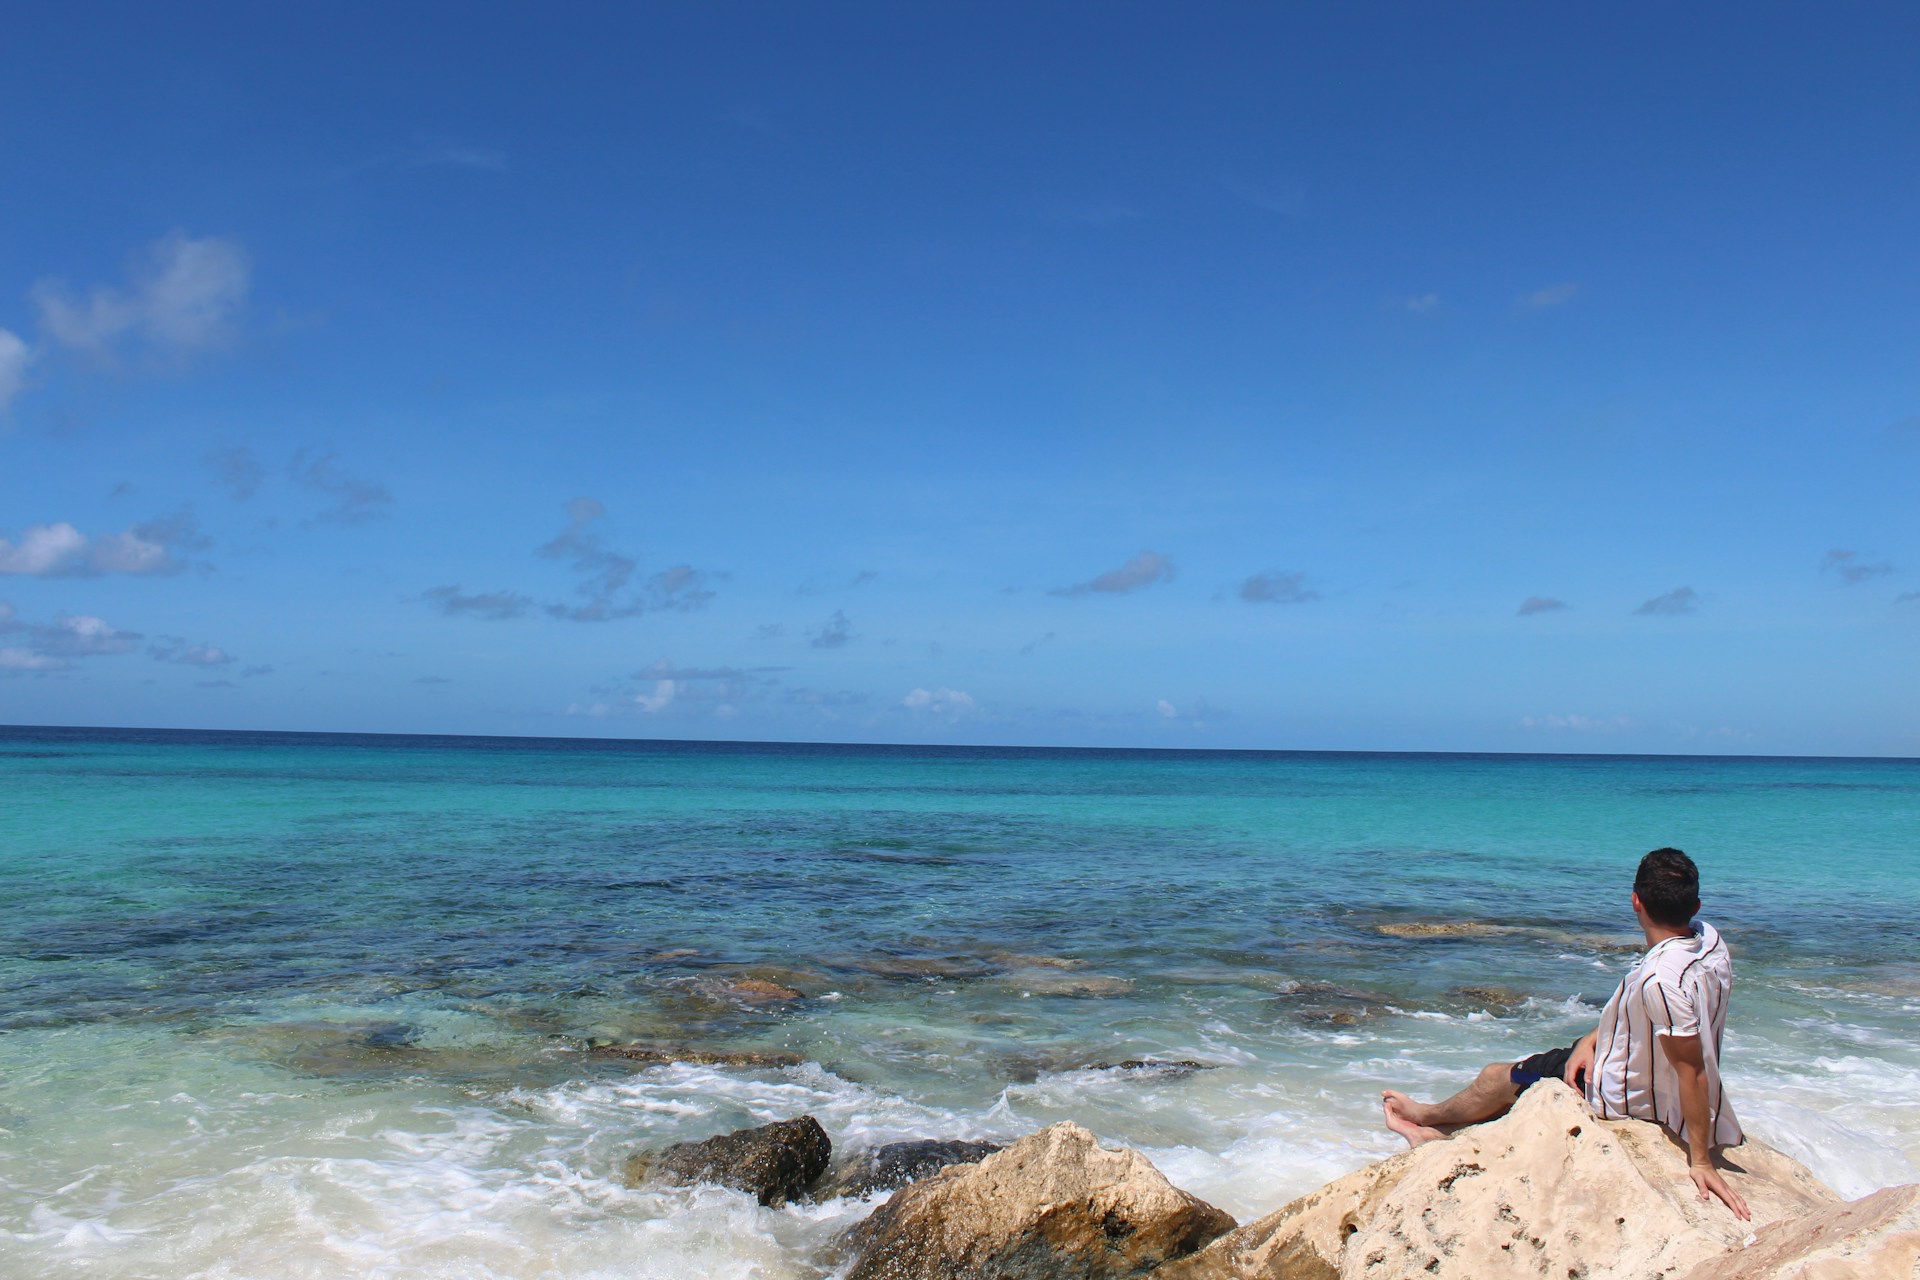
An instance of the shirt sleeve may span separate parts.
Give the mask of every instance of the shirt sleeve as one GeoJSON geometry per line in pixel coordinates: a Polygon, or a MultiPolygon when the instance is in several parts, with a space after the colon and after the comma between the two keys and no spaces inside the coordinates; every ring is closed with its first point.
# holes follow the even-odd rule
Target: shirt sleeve
{"type": "Polygon", "coordinates": [[[1692,996],[1679,985],[1656,979],[1650,986],[1643,1003],[1656,1035],[1697,1036],[1700,1032],[1699,1017],[1692,996]]]}

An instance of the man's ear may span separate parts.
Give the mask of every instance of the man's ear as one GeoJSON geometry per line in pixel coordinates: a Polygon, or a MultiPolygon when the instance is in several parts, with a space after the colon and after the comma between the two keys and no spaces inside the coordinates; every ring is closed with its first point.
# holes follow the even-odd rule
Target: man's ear
{"type": "Polygon", "coordinates": [[[1636,890],[1631,893],[1631,904],[1634,911],[1637,915],[1644,913],[1644,908],[1640,896],[1636,890]]]}

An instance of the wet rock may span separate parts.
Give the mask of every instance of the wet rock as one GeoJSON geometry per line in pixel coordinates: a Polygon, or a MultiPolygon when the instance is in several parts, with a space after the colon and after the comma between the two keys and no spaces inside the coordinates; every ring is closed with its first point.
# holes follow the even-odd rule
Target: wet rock
{"type": "Polygon", "coordinates": [[[1337,1180],[1155,1272],[1153,1280],[1470,1280],[1511,1275],[1617,1280],[1672,1277],[1740,1246],[1750,1230],[1828,1207],[1836,1200],[1803,1166],[1754,1140],[1728,1152],[1724,1175],[1749,1203],[1754,1222],[1742,1222],[1717,1201],[1701,1204],[1686,1171],[1686,1151],[1654,1124],[1592,1119],[1577,1093],[1556,1082],[1543,1082],[1526,1091],[1508,1116],[1396,1155],[1337,1180]]]}
{"type": "Polygon", "coordinates": [[[629,1159],[626,1169],[627,1184],[637,1186],[649,1181],[675,1185],[713,1183],[751,1193],[765,1206],[776,1207],[805,1194],[827,1169],[831,1154],[831,1141],[816,1120],[809,1115],[635,1155],[629,1159]]]}
{"type": "Polygon", "coordinates": [[[1890,1187],[1854,1201],[1826,1208],[1760,1229],[1752,1245],[1704,1262],[1684,1274],[1681,1280],[1828,1280],[1845,1276],[1846,1280],[1910,1280],[1920,1273],[1920,1184],[1890,1187]]]}
{"type": "Polygon", "coordinates": [[[589,1051],[595,1055],[615,1057],[645,1065],[658,1065],[672,1063],[745,1067],[771,1067],[780,1068],[798,1066],[805,1060],[802,1054],[786,1051],[705,1049],[627,1044],[594,1045],[589,1051]]]}
{"type": "Polygon", "coordinates": [[[1233,1227],[1231,1216],[1170,1184],[1146,1158],[1133,1150],[1103,1148],[1086,1129],[1063,1121],[975,1163],[951,1167],[899,1190],[851,1234],[854,1260],[846,1280],[1034,1280],[1112,1280],[1143,1275],[1167,1260],[1182,1258],[1233,1227]]]}
{"type": "Polygon", "coordinates": [[[1167,1060],[1155,1059],[1128,1059],[1116,1063],[1098,1062],[1091,1063],[1080,1069],[1092,1071],[1114,1072],[1159,1078],[1178,1078],[1201,1071],[1215,1069],[1220,1065],[1184,1059],[1167,1060]]]}
{"type": "Polygon", "coordinates": [[[806,999],[801,991],[764,978],[748,977],[715,976],[702,979],[692,987],[697,994],[707,999],[756,1008],[789,1004],[806,999]]]}
{"type": "Polygon", "coordinates": [[[953,1165],[975,1163],[987,1156],[1003,1149],[1002,1145],[986,1142],[922,1140],[883,1145],[863,1155],[837,1179],[831,1195],[866,1196],[882,1190],[893,1190],[925,1178],[953,1165]]]}
{"type": "Polygon", "coordinates": [[[1301,1021],[1313,1025],[1340,1027],[1356,1025],[1385,1011],[1390,1001],[1384,994],[1319,982],[1298,983],[1280,997],[1289,1012],[1301,1021]]]}
{"type": "Polygon", "coordinates": [[[1085,962],[1077,959],[1049,955],[1023,954],[1000,952],[989,957],[997,966],[1009,969],[1049,969],[1072,970],[1085,968],[1085,962]]]}
{"type": "Polygon", "coordinates": [[[1511,1010],[1525,1003],[1528,995],[1509,987],[1493,985],[1469,984],[1452,988],[1446,993],[1451,997],[1465,1002],[1477,1008],[1498,1012],[1511,1010]]]}
{"type": "Polygon", "coordinates": [[[1377,932],[1390,937],[1405,939],[1432,939],[1481,938],[1511,933],[1515,931],[1512,927],[1473,921],[1408,921],[1383,923],[1372,926],[1377,932]]]}
{"type": "Polygon", "coordinates": [[[1109,975],[1042,970],[1006,974],[1001,980],[1008,986],[1029,995],[1087,998],[1109,998],[1131,994],[1135,985],[1129,980],[1109,975]]]}
{"type": "Polygon", "coordinates": [[[984,977],[998,971],[998,966],[976,958],[964,956],[872,956],[846,962],[846,968],[895,981],[927,981],[966,980],[984,977]]]}

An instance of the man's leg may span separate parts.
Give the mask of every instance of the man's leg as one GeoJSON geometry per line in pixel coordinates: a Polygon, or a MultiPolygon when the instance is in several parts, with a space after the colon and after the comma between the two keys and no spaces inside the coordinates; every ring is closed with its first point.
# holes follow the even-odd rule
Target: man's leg
{"type": "Polygon", "coordinates": [[[1520,1089],[1511,1079],[1512,1063],[1501,1062],[1487,1065],[1467,1088],[1438,1103],[1426,1104],[1416,1102],[1403,1093],[1393,1090],[1383,1091],[1383,1109],[1387,1127],[1404,1138],[1413,1146],[1449,1136],[1448,1130],[1489,1120],[1505,1113],[1518,1097],[1520,1089]]]}

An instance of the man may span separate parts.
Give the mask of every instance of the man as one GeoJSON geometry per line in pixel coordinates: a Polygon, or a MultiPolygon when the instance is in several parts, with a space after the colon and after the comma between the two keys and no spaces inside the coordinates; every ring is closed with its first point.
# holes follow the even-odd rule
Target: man
{"type": "Polygon", "coordinates": [[[1660,1123],[1687,1145],[1692,1179],[1702,1200],[1715,1195],[1741,1219],[1750,1218],[1746,1204],[1712,1164],[1712,1148],[1741,1143],[1742,1129],[1722,1093],[1718,1061],[1733,974],[1727,946],[1711,924],[1693,921],[1699,908],[1697,867],[1683,851],[1662,847],[1641,859],[1631,901],[1649,948],[1622,981],[1603,1010],[1597,1029],[1571,1046],[1534,1055],[1514,1063],[1490,1063],[1469,1087],[1439,1103],[1422,1104],[1393,1089],[1382,1094],[1386,1125],[1413,1145],[1448,1137],[1452,1130],[1503,1115],[1526,1087],[1552,1075],[1583,1091],[1590,1109],[1601,1118],[1631,1117],[1660,1123]]]}

